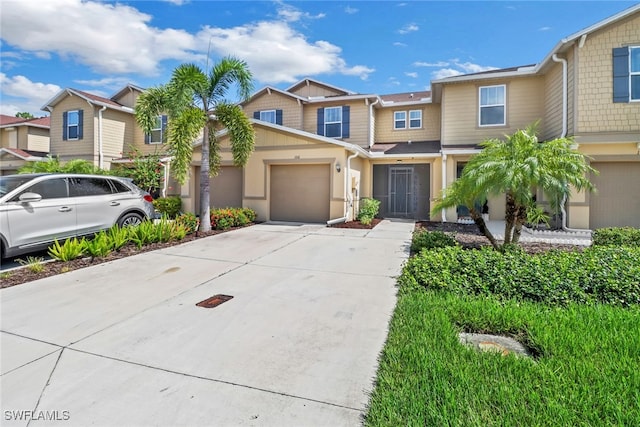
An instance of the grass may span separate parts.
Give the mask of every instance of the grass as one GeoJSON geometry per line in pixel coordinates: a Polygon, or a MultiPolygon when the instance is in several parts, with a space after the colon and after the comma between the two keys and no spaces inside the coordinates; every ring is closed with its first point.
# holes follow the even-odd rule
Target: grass
{"type": "Polygon", "coordinates": [[[602,305],[583,305],[573,304],[560,308],[527,302],[501,301],[491,297],[461,296],[435,291],[415,290],[401,294],[391,323],[388,340],[381,358],[376,387],[372,396],[365,424],[372,426],[490,426],[551,425],[592,426],[608,425],[635,426],[640,418],[640,313],[639,307],[625,308],[602,305]],[[513,336],[534,350],[539,357],[532,359],[478,352],[459,344],[458,335],[462,331],[499,333],[513,336]]]}

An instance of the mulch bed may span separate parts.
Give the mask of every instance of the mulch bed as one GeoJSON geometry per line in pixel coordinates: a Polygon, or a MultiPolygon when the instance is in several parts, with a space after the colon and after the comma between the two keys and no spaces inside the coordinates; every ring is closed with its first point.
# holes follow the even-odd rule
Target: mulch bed
{"type": "Polygon", "coordinates": [[[342,223],[334,224],[328,227],[335,228],[339,228],[362,229],[372,229],[382,221],[382,219],[374,218],[371,223],[372,224],[367,225],[363,224],[359,221],[350,221],[342,223]]]}

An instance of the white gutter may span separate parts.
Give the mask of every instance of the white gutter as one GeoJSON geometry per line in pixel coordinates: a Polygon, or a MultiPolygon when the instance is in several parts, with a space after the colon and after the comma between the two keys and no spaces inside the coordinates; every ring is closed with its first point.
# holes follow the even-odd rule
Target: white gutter
{"type": "Polygon", "coordinates": [[[98,134],[99,150],[99,168],[103,170],[103,161],[104,157],[103,150],[103,123],[102,118],[103,118],[102,114],[104,110],[108,107],[104,106],[99,110],[98,119],[99,117],[98,128],[99,136],[98,134]]]}
{"type": "MultiPolygon", "coordinates": [[[[562,77],[563,81],[562,90],[562,130],[560,138],[565,138],[567,134],[568,130],[568,81],[567,60],[559,57],[554,53],[552,57],[553,62],[562,63],[562,77]]],[[[567,227],[567,214],[566,210],[567,194],[564,194],[560,206],[562,222],[561,227],[563,231],[572,232],[590,232],[590,230],[584,229],[576,229],[567,227]]]]}
{"type": "Polygon", "coordinates": [[[171,158],[167,159],[166,163],[163,162],[164,173],[163,180],[162,197],[166,197],[168,185],[171,158]]]}

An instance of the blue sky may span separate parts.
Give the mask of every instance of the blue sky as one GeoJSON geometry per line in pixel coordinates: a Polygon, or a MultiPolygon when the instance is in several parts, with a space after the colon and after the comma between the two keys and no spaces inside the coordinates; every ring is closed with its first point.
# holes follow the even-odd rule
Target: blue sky
{"type": "Polygon", "coordinates": [[[360,93],[388,94],[429,89],[431,80],[458,74],[537,63],[563,38],[634,5],[637,1],[223,1],[187,0],[126,1],[58,0],[1,0],[0,5],[1,113],[11,115],[25,110],[39,116],[46,114],[39,109],[61,89],[70,87],[109,97],[128,83],[144,87],[167,83],[173,69],[181,63],[193,62],[203,66],[229,54],[245,60],[254,74],[256,91],[266,85],[283,89],[307,76],[360,93]]]}

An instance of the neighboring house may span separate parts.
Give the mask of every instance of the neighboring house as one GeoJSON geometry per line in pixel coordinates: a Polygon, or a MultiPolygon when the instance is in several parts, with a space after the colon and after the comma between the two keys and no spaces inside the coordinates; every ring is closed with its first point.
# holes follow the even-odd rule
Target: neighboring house
{"type": "MultiPolygon", "coordinates": [[[[127,85],[110,98],[106,98],[75,89],[68,88],[62,90],[43,106],[43,110],[50,112],[51,128],[50,150],[52,156],[58,156],[62,163],[74,159],[84,159],[103,169],[110,169],[113,163],[131,163],[130,153],[135,152],[141,155],[157,154],[161,155],[165,154],[164,135],[167,123],[167,115],[159,116],[157,128],[149,134],[145,134],[135,121],[134,108],[137,98],[143,89],[133,85],[127,85]]],[[[165,169],[168,171],[169,157],[162,158],[165,169]]],[[[166,181],[163,195],[168,190],[166,181]]]]}
{"type": "MultiPolygon", "coordinates": [[[[221,135],[224,166],[219,176],[212,179],[212,204],[246,206],[255,209],[263,220],[322,222],[354,218],[360,197],[372,197],[381,200],[381,213],[385,216],[427,219],[435,198],[455,180],[470,157],[479,151],[479,142],[488,138],[501,138],[538,120],[541,140],[565,136],[574,137],[580,151],[592,157],[592,164],[601,174],[591,177],[599,191],[595,194],[575,193],[566,205],[568,228],[596,228],[606,226],[640,226],[640,5],[636,5],[560,41],[539,64],[446,78],[431,82],[431,91],[388,95],[360,94],[311,79],[305,79],[284,90],[268,87],[261,89],[242,105],[256,128],[256,150],[243,170],[232,166],[228,138],[221,135]]],[[[487,202],[490,219],[504,219],[504,196],[496,196],[487,202]]],[[[454,221],[467,213],[465,209],[449,209],[431,219],[454,221]]],[[[198,153],[194,157],[194,178],[198,180],[198,153]]],[[[197,195],[190,202],[195,209],[198,205],[197,195]]]]}
{"type": "Polygon", "coordinates": [[[4,115],[0,115],[0,175],[12,174],[29,162],[45,160],[49,152],[49,135],[50,121],[49,117],[26,119],[4,115]]]}

